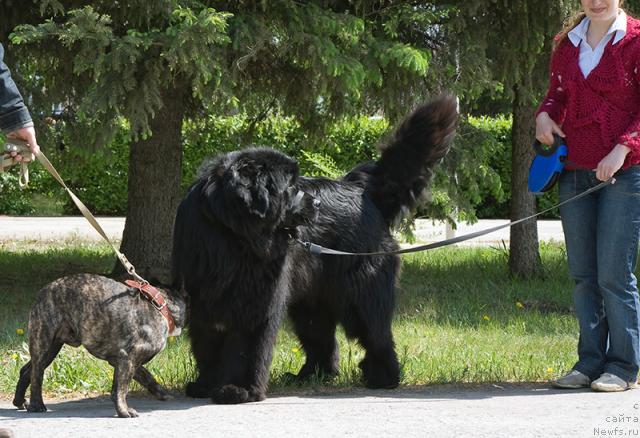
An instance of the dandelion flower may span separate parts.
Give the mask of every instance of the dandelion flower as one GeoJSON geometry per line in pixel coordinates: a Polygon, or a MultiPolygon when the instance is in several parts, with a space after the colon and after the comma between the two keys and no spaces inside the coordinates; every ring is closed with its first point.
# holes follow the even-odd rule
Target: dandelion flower
{"type": "Polygon", "coordinates": [[[297,354],[300,351],[299,348],[295,347],[291,349],[292,352],[297,354]]]}
{"type": "Polygon", "coordinates": [[[19,328],[17,329],[16,330],[16,334],[20,335],[24,335],[25,331],[24,333],[24,329],[20,328],[19,328]]]}
{"type": "Polygon", "coordinates": [[[518,301],[517,301],[515,305],[516,305],[517,308],[521,309],[525,308],[524,307],[523,303],[522,303],[518,301]]]}
{"type": "Polygon", "coordinates": [[[550,374],[551,372],[552,374],[554,370],[552,369],[554,368],[548,367],[546,371],[546,372],[550,374]]]}
{"type": "Polygon", "coordinates": [[[483,320],[488,321],[490,321],[491,318],[487,315],[484,315],[483,318],[483,320]]]}

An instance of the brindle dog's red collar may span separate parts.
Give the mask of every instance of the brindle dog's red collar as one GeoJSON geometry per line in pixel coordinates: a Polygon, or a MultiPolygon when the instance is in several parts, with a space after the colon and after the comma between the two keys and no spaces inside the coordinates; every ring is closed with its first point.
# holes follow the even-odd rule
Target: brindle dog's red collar
{"type": "Polygon", "coordinates": [[[130,279],[125,281],[126,284],[139,290],[140,293],[151,302],[156,309],[160,312],[167,321],[169,330],[168,333],[171,334],[175,328],[175,323],[168,307],[165,299],[159,291],[148,283],[143,283],[130,279]]]}

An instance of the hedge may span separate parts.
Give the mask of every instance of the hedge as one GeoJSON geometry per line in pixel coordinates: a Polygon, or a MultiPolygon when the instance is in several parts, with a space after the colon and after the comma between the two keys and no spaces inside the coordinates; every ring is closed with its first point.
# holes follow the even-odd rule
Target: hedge
{"type": "MultiPolygon", "coordinates": [[[[388,132],[389,125],[384,119],[363,117],[339,122],[331,126],[321,135],[310,136],[294,119],[271,117],[255,125],[242,116],[228,117],[213,117],[185,122],[183,133],[184,146],[182,188],[186,189],[193,180],[203,160],[220,152],[235,150],[247,144],[277,148],[296,158],[304,175],[337,177],[359,162],[376,158],[378,145],[388,132]]],[[[451,152],[444,161],[434,183],[430,207],[422,212],[432,217],[453,217],[457,215],[457,219],[473,221],[477,218],[507,218],[509,213],[508,202],[510,191],[510,150],[511,122],[509,118],[470,117],[462,120],[451,152]]],[[[96,215],[125,215],[127,199],[127,168],[130,139],[124,126],[104,149],[97,151],[88,151],[70,145],[43,149],[68,184],[91,210],[96,215]]],[[[63,205],[61,214],[77,214],[75,207],[64,192],[40,165],[30,165],[31,183],[27,190],[18,190],[17,169],[0,175],[0,214],[27,215],[47,213],[41,206],[41,198],[63,205]]],[[[541,209],[555,201],[558,196],[553,193],[539,199],[541,209]]],[[[58,139],[59,146],[65,143],[58,139]]]]}

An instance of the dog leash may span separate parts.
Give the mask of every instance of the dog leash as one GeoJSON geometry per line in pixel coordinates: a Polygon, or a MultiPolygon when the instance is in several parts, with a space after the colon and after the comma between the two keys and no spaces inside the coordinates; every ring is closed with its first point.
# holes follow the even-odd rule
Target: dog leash
{"type": "Polygon", "coordinates": [[[581,193],[542,211],[524,218],[501,225],[460,236],[454,238],[419,246],[387,252],[352,252],[342,251],[324,247],[314,243],[297,239],[295,241],[310,253],[316,255],[358,256],[380,256],[404,254],[429,250],[446,246],[465,241],[491,233],[501,229],[513,226],[532,219],[551,211],[563,205],[588,195],[616,182],[614,177],[609,179],[581,193]]]}
{"type": "MultiPolygon", "coordinates": [[[[80,199],[68,187],[57,171],[44,154],[40,151],[33,154],[27,143],[21,140],[15,139],[7,139],[7,142],[10,147],[5,149],[11,152],[15,152],[24,156],[35,155],[36,158],[45,168],[61,185],[67,192],[82,214],[93,227],[111,247],[122,265],[123,265],[126,271],[143,285],[150,284],[146,280],[137,273],[134,266],[129,262],[125,255],[116,248],[96,219],[80,199]]],[[[28,182],[28,170],[26,170],[27,163],[17,161],[11,156],[11,165],[21,162],[21,180],[25,174],[25,186],[28,182]]],[[[5,157],[2,162],[2,167],[4,171],[5,162],[10,163],[5,157]]]]}
{"type": "MultiPolygon", "coordinates": [[[[29,181],[28,162],[22,161],[18,161],[15,157],[8,155],[4,155],[0,161],[0,173],[4,173],[9,168],[16,164],[20,164],[20,174],[18,182],[21,189],[23,189],[28,185],[29,181]]],[[[34,160],[34,155],[28,147],[25,151],[23,147],[11,143],[7,143],[4,150],[4,154],[10,154],[14,152],[20,155],[25,159],[30,160],[34,160]]]]}

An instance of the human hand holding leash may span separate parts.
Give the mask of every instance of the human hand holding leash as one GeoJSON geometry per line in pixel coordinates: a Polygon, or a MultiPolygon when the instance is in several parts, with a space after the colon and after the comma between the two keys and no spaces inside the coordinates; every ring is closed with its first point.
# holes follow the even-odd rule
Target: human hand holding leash
{"type": "MultiPolygon", "coordinates": [[[[21,140],[27,143],[27,144],[34,156],[38,153],[40,149],[37,142],[35,130],[32,126],[18,129],[6,135],[8,139],[14,139],[21,140]]],[[[8,154],[17,161],[20,162],[22,161],[27,162],[31,161],[33,159],[32,157],[24,156],[15,151],[8,152],[8,154]]]]}
{"type": "Polygon", "coordinates": [[[561,128],[550,117],[547,112],[540,112],[536,118],[536,139],[544,144],[551,145],[554,143],[553,135],[557,134],[564,138],[565,135],[561,128]]]}
{"type": "Polygon", "coordinates": [[[3,154],[0,157],[0,173],[2,173],[16,164],[20,164],[20,176],[18,181],[20,188],[24,188],[28,186],[29,180],[28,164],[41,155],[40,149],[37,145],[33,146],[21,139],[16,138],[14,132],[10,133],[14,135],[7,135],[7,142],[4,146],[3,154]]]}
{"type": "Polygon", "coordinates": [[[626,157],[630,150],[626,145],[619,144],[614,147],[615,148],[599,162],[597,168],[593,170],[596,172],[596,178],[601,181],[605,181],[613,177],[613,176],[623,165],[626,157]]]}

